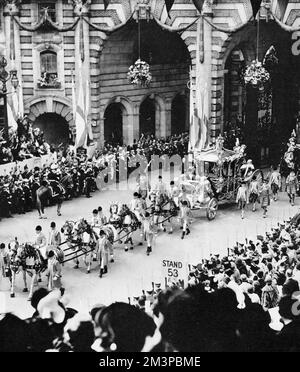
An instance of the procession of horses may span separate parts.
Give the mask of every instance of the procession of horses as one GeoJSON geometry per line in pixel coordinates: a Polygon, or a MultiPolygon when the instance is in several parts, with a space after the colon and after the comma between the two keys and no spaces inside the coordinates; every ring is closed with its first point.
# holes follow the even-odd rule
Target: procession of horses
{"type": "MultiPolygon", "coordinates": [[[[141,217],[131,211],[127,205],[115,202],[110,206],[110,216],[107,223],[101,226],[92,226],[88,221],[83,218],[77,221],[66,221],[61,229],[65,240],[57,247],[52,246],[48,247],[48,251],[54,251],[58,262],[62,266],[68,262],[74,261],[74,269],[78,269],[82,257],[87,273],[91,273],[93,262],[99,267],[100,276],[107,271],[108,262],[114,262],[114,248],[123,244],[125,251],[134,247],[133,234],[139,231],[140,241],[137,245],[143,245],[144,233],[142,228],[141,217]]],[[[41,280],[41,275],[47,270],[48,264],[47,259],[41,254],[40,250],[30,243],[20,244],[16,238],[14,241],[9,244],[10,263],[8,268],[11,285],[11,298],[15,297],[15,290],[16,276],[22,273],[24,284],[24,292],[28,292],[28,298],[31,299],[36,283],[41,280]],[[28,287],[27,282],[28,276],[30,279],[30,286],[28,287]]],[[[159,195],[151,192],[149,196],[150,202],[150,206],[146,208],[153,216],[157,230],[165,230],[165,223],[173,224],[172,220],[178,216],[179,209],[174,202],[166,195],[159,195]]]]}
{"type": "MultiPolygon", "coordinates": [[[[230,203],[235,199],[237,188],[246,171],[249,171],[250,178],[259,175],[258,181],[262,183],[263,175],[260,170],[252,171],[247,168],[248,164],[245,159],[245,147],[238,144],[233,151],[224,149],[221,136],[215,146],[195,155],[190,175],[184,174],[173,182],[173,194],[159,190],[145,188],[138,193],[139,210],[135,210],[124,203],[112,202],[110,206],[110,213],[106,222],[100,225],[93,225],[83,218],[73,221],[67,220],[61,229],[64,238],[59,246],[50,246],[47,251],[54,251],[58,264],[62,267],[69,262],[74,262],[74,269],[78,269],[82,258],[88,274],[94,269],[93,265],[97,266],[100,277],[107,273],[108,263],[114,263],[114,251],[117,246],[123,246],[126,251],[133,250],[135,246],[143,245],[147,238],[143,222],[146,214],[151,217],[155,240],[159,232],[167,232],[171,235],[176,226],[182,228],[181,206],[184,200],[195,218],[199,217],[199,211],[205,210],[207,219],[211,221],[216,217],[219,203],[230,203]]],[[[42,255],[39,248],[29,243],[21,244],[15,239],[9,246],[10,262],[8,276],[11,282],[11,297],[15,297],[16,277],[19,273],[23,275],[24,285],[24,292],[29,292],[28,299],[32,297],[34,287],[48,268],[47,255],[42,255]],[[27,284],[28,275],[31,281],[29,288],[27,284]]],[[[58,206],[60,201],[60,188],[57,186],[58,206]]]]}

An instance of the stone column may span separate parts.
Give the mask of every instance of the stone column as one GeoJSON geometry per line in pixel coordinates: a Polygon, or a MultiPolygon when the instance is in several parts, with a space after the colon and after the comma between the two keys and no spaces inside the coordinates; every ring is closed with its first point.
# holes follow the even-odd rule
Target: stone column
{"type": "Polygon", "coordinates": [[[128,137],[132,136],[132,143],[134,139],[138,140],[141,134],[140,131],[140,117],[139,106],[137,103],[134,107],[133,115],[131,119],[130,121],[129,119],[129,126],[132,126],[132,133],[128,137]]]}
{"type": "Polygon", "coordinates": [[[167,137],[171,135],[171,131],[172,107],[172,102],[171,98],[168,98],[166,101],[165,118],[165,129],[162,133],[162,135],[163,137],[167,137]]]}

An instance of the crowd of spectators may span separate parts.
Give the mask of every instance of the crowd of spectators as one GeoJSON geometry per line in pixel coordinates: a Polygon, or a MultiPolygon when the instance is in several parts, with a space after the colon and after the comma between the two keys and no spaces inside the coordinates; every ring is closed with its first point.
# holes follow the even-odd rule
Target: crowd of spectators
{"type": "Polygon", "coordinates": [[[12,314],[2,314],[0,319],[0,351],[45,351],[49,350],[59,352],[122,352],[143,351],[162,352],[166,351],[199,352],[236,351],[240,352],[271,351],[300,351],[300,294],[299,290],[300,278],[300,214],[280,225],[265,235],[257,237],[257,242],[247,241],[243,244],[239,243],[222,258],[216,255],[191,268],[189,279],[184,288],[175,284],[162,291],[161,284],[153,284],[152,289],[145,291],[142,296],[129,299],[129,303],[114,303],[108,306],[97,305],[87,314],[79,313],[75,310],[67,307],[67,295],[62,291],[55,290],[49,293],[46,289],[40,288],[34,294],[31,302],[34,313],[30,319],[23,320],[12,314]],[[277,308],[280,316],[280,326],[274,322],[270,312],[277,308]]]}
{"type": "Polygon", "coordinates": [[[0,165],[23,160],[29,159],[33,157],[37,157],[48,154],[53,150],[49,144],[45,141],[44,134],[39,128],[33,128],[31,121],[25,116],[23,120],[19,119],[17,123],[19,128],[14,132],[10,132],[9,139],[3,139],[3,133],[0,133],[0,165]]]}
{"type": "MultiPolygon", "coordinates": [[[[23,170],[16,165],[12,171],[0,177],[0,217],[9,217],[16,213],[25,213],[35,208],[36,191],[43,181],[55,180],[63,186],[65,199],[69,199],[83,195],[90,197],[92,192],[98,189],[96,179],[100,172],[103,171],[104,178],[99,184],[108,186],[112,183],[126,179],[136,167],[141,167],[141,172],[145,171],[148,167],[153,169],[155,165],[148,165],[153,155],[166,156],[178,155],[183,158],[187,151],[189,138],[187,133],[165,139],[157,139],[153,137],[142,137],[131,145],[125,146],[118,146],[107,143],[101,150],[97,149],[92,155],[88,156],[87,151],[83,149],[76,152],[73,145],[61,146],[57,149],[51,148],[43,142],[43,134],[35,130],[33,137],[38,153],[31,153],[26,156],[44,155],[44,149],[56,154],[57,163],[31,169],[27,165],[23,170]],[[42,147],[37,145],[43,143],[42,147]]],[[[16,152],[14,159],[21,160],[21,156],[25,156],[23,152],[16,152]]],[[[31,134],[31,125],[25,120],[21,127],[25,126],[31,134]]],[[[20,128],[20,135],[15,134],[13,138],[27,138],[20,128]]]]}

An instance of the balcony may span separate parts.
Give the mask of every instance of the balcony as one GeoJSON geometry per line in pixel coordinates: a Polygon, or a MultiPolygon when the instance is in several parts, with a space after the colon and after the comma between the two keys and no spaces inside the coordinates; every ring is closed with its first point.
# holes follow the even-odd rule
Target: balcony
{"type": "Polygon", "coordinates": [[[46,72],[42,74],[42,77],[38,80],[38,84],[37,85],[38,89],[60,89],[61,87],[62,86],[60,81],[58,80],[57,75],[56,73],[48,73],[46,72]]]}

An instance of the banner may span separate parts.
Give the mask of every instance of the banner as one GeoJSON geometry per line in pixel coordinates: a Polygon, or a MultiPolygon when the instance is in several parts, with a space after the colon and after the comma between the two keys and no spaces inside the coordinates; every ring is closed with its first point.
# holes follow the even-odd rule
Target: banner
{"type": "Polygon", "coordinates": [[[18,162],[16,162],[0,165],[0,176],[4,176],[8,175],[12,172],[23,172],[25,167],[26,166],[27,166],[29,171],[33,170],[36,166],[37,167],[41,168],[50,166],[53,163],[57,162],[57,155],[56,153],[54,154],[50,154],[39,157],[36,157],[28,159],[18,162]]]}

